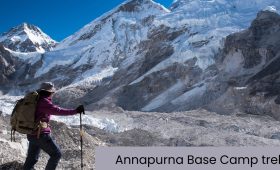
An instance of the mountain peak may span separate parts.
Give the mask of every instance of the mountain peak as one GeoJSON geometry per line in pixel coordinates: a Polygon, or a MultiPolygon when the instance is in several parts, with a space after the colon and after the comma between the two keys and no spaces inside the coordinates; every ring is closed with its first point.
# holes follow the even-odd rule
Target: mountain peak
{"type": "Polygon", "coordinates": [[[34,26],[34,25],[24,22],[23,23],[15,27],[26,28],[30,26],[34,26]]]}
{"type": "Polygon", "coordinates": [[[263,10],[263,7],[268,6],[265,10],[271,10],[276,11],[276,6],[279,6],[279,2],[274,0],[257,0],[259,1],[253,0],[248,0],[244,1],[236,0],[174,0],[171,6],[171,10],[180,9],[186,9],[189,11],[191,10],[196,11],[197,9],[210,10],[215,10],[215,8],[219,7],[219,6],[225,9],[229,9],[235,11],[247,11],[256,8],[259,10],[263,10]],[[207,8],[211,7],[214,9],[209,9],[207,8]]]}
{"type": "Polygon", "coordinates": [[[143,9],[141,8],[145,5],[149,5],[157,8],[164,11],[170,11],[163,6],[151,0],[129,0],[125,2],[119,7],[120,12],[121,11],[128,12],[138,12],[143,9]]]}
{"type": "Polygon", "coordinates": [[[42,52],[49,51],[55,46],[56,42],[43,32],[41,29],[34,25],[25,22],[21,24],[12,28],[7,32],[4,33],[0,35],[0,43],[2,43],[5,47],[10,49],[14,51],[23,52],[33,52],[37,51],[38,52],[42,52]]]}
{"type": "Polygon", "coordinates": [[[26,33],[28,31],[32,30],[39,33],[44,33],[36,26],[25,22],[21,24],[11,28],[10,30],[2,34],[1,36],[12,36],[13,34],[22,33],[26,33]]]}
{"type": "Polygon", "coordinates": [[[16,27],[17,28],[19,28],[25,30],[32,30],[40,32],[42,31],[36,26],[35,25],[24,22],[24,23],[21,24],[16,27]]]}
{"type": "Polygon", "coordinates": [[[265,9],[265,10],[258,12],[256,20],[266,19],[270,19],[276,21],[274,20],[279,20],[279,14],[275,12],[268,10],[265,9]]]}
{"type": "MultiPolygon", "coordinates": [[[[163,6],[151,0],[128,0],[104,14],[98,18],[97,18],[85,26],[77,32],[63,40],[55,49],[60,49],[67,48],[74,45],[77,46],[82,46],[92,44],[93,40],[93,37],[101,32],[105,35],[115,34],[119,34],[119,32],[123,32],[125,30],[124,25],[128,26],[129,25],[136,28],[134,24],[139,24],[143,23],[145,19],[148,20],[156,16],[164,14],[171,12],[163,6]]],[[[95,38],[96,41],[101,38],[95,38]]],[[[143,27],[143,25],[139,27],[143,27]]]]}

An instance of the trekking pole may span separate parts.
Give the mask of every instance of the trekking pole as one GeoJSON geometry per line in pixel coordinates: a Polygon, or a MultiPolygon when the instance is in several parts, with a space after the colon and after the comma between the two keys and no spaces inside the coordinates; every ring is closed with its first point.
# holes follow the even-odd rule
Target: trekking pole
{"type": "MultiPolygon", "coordinates": [[[[83,135],[82,120],[82,111],[80,114],[80,140],[81,154],[81,170],[83,170],[83,135]]],[[[83,114],[86,114],[84,112],[83,110],[83,114]]]]}

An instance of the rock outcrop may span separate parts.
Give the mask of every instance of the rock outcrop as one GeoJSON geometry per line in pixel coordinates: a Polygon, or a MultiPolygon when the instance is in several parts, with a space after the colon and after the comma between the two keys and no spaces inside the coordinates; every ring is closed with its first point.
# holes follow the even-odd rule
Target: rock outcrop
{"type": "MultiPolygon", "coordinates": [[[[280,35],[280,16],[276,13],[265,11],[261,11],[252,23],[249,29],[229,36],[226,38],[221,67],[222,67],[221,71],[225,73],[230,81],[231,86],[244,87],[243,90],[239,88],[240,94],[244,94],[240,103],[244,103],[242,110],[252,114],[268,114],[279,120],[280,116],[277,110],[279,109],[278,103],[279,97],[279,83],[278,79],[279,75],[279,70],[277,66],[279,62],[280,52],[280,47],[279,49],[280,41],[279,37],[280,35]]],[[[236,98],[236,100],[240,100],[240,98],[236,98]]]]}

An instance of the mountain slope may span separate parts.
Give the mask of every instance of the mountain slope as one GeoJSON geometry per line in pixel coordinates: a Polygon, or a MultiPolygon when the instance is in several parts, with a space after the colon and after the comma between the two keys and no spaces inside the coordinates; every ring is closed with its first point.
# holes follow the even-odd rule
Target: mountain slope
{"type": "Polygon", "coordinates": [[[148,0],[136,0],[132,1],[127,1],[89,24],[73,35],[61,42],[53,51],[45,53],[40,60],[34,59],[39,62],[32,62],[33,67],[38,67],[38,69],[25,73],[29,78],[23,80],[23,84],[32,84],[46,78],[51,79],[60,87],[78,82],[82,80],[94,85],[94,83],[111,76],[120,65],[125,65],[127,66],[136,60],[138,46],[143,39],[146,39],[148,32],[156,15],[167,13],[169,12],[160,5],[148,0]]]}
{"type": "MultiPolygon", "coordinates": [[[[206,16],[202,19],[192,18],[191,17],[184,20],[180,19],[189,14],[183,10],[179,12],[175,10],[170,13],[156,17],[154,23],[155,27],[150,32],[150,37],[148,41],[144,41],[146,46],[137,52],[145,57],[135,62],[129,67],[122,68],[113,76],[111,84],[105,87],[99,87],[93,90],[84,100],[87,101],[98,102],[99,105],[104,103],[111,104],[115,102],[117,105],[129,110],[160,111],[189,110],[209,104],[210,101],[223,94],[228,88],[227,84],[224,84],[222,79],[218,80],[214,77],[220,72],[219,68],[215,65],[219,51],[223,46],[223,37],[242,28],[244,24],[249,25],[250,19],[242,20],[240,25],[235,25],[234,19],[228,21],[235,27],[229,27],[229,25],[212,25],[206,21],[211,17],[219,16],[216,12],[212,13],[206,16]],[[102,101],[99,97],[89,98],[95,94],[103,93],[111,90],[110,94],[101,96],[102,101]],[[175,39],[168,39],[168,35],[175,35],[180,32],[177,36],[170,36],[175,39]],[[212,83],[208,84],[207,82],[213,82],[213,79],[218,81],[218,84],[212,83]]],[[[271,5],[272,1],[268,2],[263,1],[248,11],[244,10],[238,15],[253,18],[260,9],[266,8],[266,5],[271,5]]],[[[226,18],[216,17],[218,21],[226,18]]],[[[220,113],[228,113],[221,109],[220,113]]],[[[235,16],[234,11],[231,15],[235,16]]],[[[98,107],[94,104],[93,108],[98,107]]],[[[273,0],[273,3],[279,3],[273,0]]]]}
{"type": "Polygon", "coordinates": [[[280,54],[280,41],[279,37],[280,33],[280,15],[267,11],[259,13],[256,19],[252,23],[248,30],[228,36],[225,43],[224,54],[222,66],[222,71],[230,76],[231,85],[242,87],[247,87],[242,90],[242,93],[237,94],[240,99],[235,99],[235,103],[242,103],[242,109],[248,113],[255,114],[268,114],[279,120],[280,116],[277,110],[279,109],[279,78],[279,71],[278,67],[280,54]],[[242,100],[238,102],[241,98],[242,100]]]}
{"type": "MultiPolygon", "coordinates": [[[[98,39],[97,34],[100,34],[104,36],[111,36],[110,34],[108,35],[102,33],[108,24],[112,27],[116,26],[115,31],[122,31],[123,27],[128,27],[125,29],[134,29],[131,27],[137,27],[141,26],[140,22],[144,22],[141,24],[149,24],[147,22],[157,15],[170,12],[162,6],[150,0],[128,0],[110,11],[104,14],[90,23],[85,26],[77,32],[63,40],[57,47],[57,49],[66,48],[70,46],[82,46],[91,44],[98,39]]],[[[109,30],[106,30],[107,34],[109,30]]],[[[124,37],[118,37],[121,38],[126,38],[124,37]]],[[[142,34],[145,36],[145,33],[142,34]]],[[[141,25],[144,26],[146,25],[141,25]]]]}

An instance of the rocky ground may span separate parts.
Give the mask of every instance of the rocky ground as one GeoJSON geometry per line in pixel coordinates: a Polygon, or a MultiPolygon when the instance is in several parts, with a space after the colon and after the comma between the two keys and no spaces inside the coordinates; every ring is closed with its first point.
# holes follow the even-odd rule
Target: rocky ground
{"type": "MultiPolygon", "coordinates": [[[[113,119],[122,130],[119,132],[111,132],[88,125],[84,126],[85,133],[84,138],[84,161],[87,169],[94,169],[94,148],[97,146],[280,146],[280,123],[267,116],[250,115],[238,113],[228,116],[222,116],[215,113],[202,110],[193,110],[195,111],[167,113],[143,112],[134,112],[122,111],[116,112],[104,111],[88,112],[86,113],[97,118],[104,118],[113,119]]],[[[80,164],[79,135],[79,128],[74,126],[70,127],[63,123],[52,121],[53,133],[52,135],[61,148],[63,155],[62,159],[59,165],[58,169],[79,169],[80,164]]],[[[20,167],[24,160],[27,148],[27,141],[25,137],[17,133],[16,137],[16,142],[10,142],[10,135],[8,123],[9,117],[2,115],[0,119],[0,141],[1,145],[0,156],[0,168],[9,170],[8,166],[13,167],[9,169],[17,169],[16,167],[20,167]]],[[[35,169],[44,169],[48,156],[43,152],[35,169]]]]}
{"type": "MultiPolygon", "coordinates": [[[[52,135],[57,144],[60,146],[63,156],[57,169],[79,169],[80,165],[80,134],[79,129],[74,127],[72,128],[68,127],[63,123],[53,121],[51,124],[53,130],[52,135]]],[[[28,146],[28,142],[25,136],[18,133],[16,133],[16,142],[10,142],[10,136],[9,127],[6,122],[8,121],[8,117],[1,117],[0,143],[1,143],[0,156],[0,169],[5,169],[4,166],[8,166],[11,164],[13,164],[11,169],[17,169],[13,166],[17,165],[21,167],[25,159],[28,146]]],[[[94,161],[94,150],[95,146],[100,146],[104,145],[103,142],[96,138],[84,133],[84,137],[83,139],[84,143],[83,147],[84,151],[84,159],[85,169],[93,169],[94,161]]],[[[48,159],[48,155],[41,151],[41,156],[35,168],[39,170],[44,168],[48,159]]]]}

